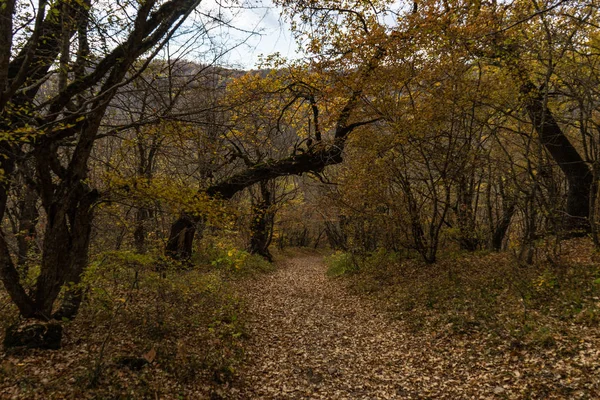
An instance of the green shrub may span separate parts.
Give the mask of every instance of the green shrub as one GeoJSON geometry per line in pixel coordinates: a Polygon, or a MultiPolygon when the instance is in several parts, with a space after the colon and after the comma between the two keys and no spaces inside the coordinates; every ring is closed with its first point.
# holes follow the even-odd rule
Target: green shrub
{"type": "Polygon", "coordinates": [[[254,254],[250,254],[245,258],[243,267],[241,272],[252,273],[264,273],[271,272],[275,270],[275,265],[259,255],[254,254]]]}
{"type": "Polygon", "coordinates": [[[274,265],[258,255],[251,254],[247,251],[240,248],[240,244],[234,240],[225,236],[216,235],[205,237],[197,250],[193,263],[211,270],[217,270],[225,272],[230,276],[245,276],[260,273],[269,272],[274,270],[274,265]]]}
{"type": "Polygon", "coordinates": [[[328,266],[327,275],[335,277],[358,272],[360,268],[357,261],[353,255],[349,253],[337,252],[325,258],[325,261],[328,266]]]}
{"type": "Polygon", "coordinates": [[[204,263],[209,265],[213,269],[220,270],[227,273],[231,276],[244,276],[251,275],[255,273],[262,273],[274,271],[274,265],[262,257],[258,255],[251,254],[244,250],[233,248],[227,248],[225,249],[214,249],[204,255],[204,263]]]}

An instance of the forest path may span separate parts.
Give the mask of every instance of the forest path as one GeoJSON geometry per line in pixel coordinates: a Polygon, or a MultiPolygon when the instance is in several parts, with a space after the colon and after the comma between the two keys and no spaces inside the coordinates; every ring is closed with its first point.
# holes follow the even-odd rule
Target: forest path
{"type": "Polygon", "coordinates": [[[404,389],[406,383],[414,389],[427,373],[422,368],[416,368],[415,351],[406,347],[416,345],[415,340],[400,326],[377,311],[363,298],[349,293],[342,280],[328,278],[322,256],[306,255],[283,261],[276,272],[245,284],[245,294],[252,317],[249,326],[250,337],[247,349],[247,363],[240,371],[241,387],[235,388],[228,398],[253,399],[368,399],[409,398],[418,395],[404,389]]]}

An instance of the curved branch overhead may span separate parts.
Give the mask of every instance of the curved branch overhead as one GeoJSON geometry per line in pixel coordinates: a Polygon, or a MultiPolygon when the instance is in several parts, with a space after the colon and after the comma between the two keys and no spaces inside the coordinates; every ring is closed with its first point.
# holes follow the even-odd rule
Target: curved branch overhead
{"type": "MultiPolygon", "coordinates": [[[[287,158],[260,163],[252,166],[210,187],[205,192],[211,196],[228,199],[238,192],[258,182],[288,175],[298,175],[309,172],[320,172],[327,166],[341,163],[343,159],[343,152],[348,136],[357,128],[380,120],[380,118],[370,119],[366,121],[350,122],[353,114],[359,106],[364,90],[369,79],[374,73],[385,55],[385,51],[382,47],[378,47],[374,55],[359,72],[356,81],[360,83],[351,93],[342,108],[336,121],[333,141],[329,143],[322,141],[311,147],[305,153],[295,154],[287,158]]],[[[166,254],[177,259],[188,259],[192,253],[192,245],[197,225],[202,217],[194,216],[184,210],[181,215],[172,225],[166,248],[166,254]]]]}

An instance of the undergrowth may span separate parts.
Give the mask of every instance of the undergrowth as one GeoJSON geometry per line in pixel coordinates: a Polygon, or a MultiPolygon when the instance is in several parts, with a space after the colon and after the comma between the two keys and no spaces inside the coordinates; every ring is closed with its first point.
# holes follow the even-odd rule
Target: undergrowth
{"type": "MultiPolygon", "coordinates": [[[[77,318],[72,322],[66,322],[62,349],[55,352],[31,350],[6,356],[0,364],[0,396],[28,398],[218,398],[219,387],[232,381],[243,358],[243,340],[246,336],[244,305],[231,284],[232,280],[270,271],[274,267],[262,259],[231,247],[207,251],[191,264],[173,262],[156,255],[141,255],[126,251],[107,252],[97,255],[89,267],[81,284],[86,293],[84,302],[77,318]]],[[[0,292],[0,315],[4,328],[18,320],[17,313],[4,292],[0,292]]]]}
{"type": "Polygon", "coordinates": [[[425,330],[434,331],[442,335],[459,335],[482,334],[492,339],[508,340],[516,346],[527,346],[547,348],[556,346],[559,341],[576,342],[582,333],[581,327],[597,327],[600,320],[600,266],[592,261],[593,251],[589,242],[575,239],[565,244],[562,254],[558,257],[540,251],[537,262],[532,265],[522,265],[511,252],[495,253],[456,253],[442,258],[437,264],[427,265],[416,260],[401,259],[397,254],[383,251],[361,256],[338,253],[326,259],[329,276],[346,276],[351,289],[358,293],[369,294],[380,300],[392,317],[402,320],[415,333],[425,330]]]}
{"type": "Polygon", "coordinates": [[[227,274],[228,278],[236,278],[252,276],[274,271],[274,264],[269,262],[259,255],[249,253],[245,250],[239,248],[239,245],[222,237],[209,237],[204,238],[201,248],[196,254],[194,264],[199,266],[207,270],[219,270],[227,274]]]}

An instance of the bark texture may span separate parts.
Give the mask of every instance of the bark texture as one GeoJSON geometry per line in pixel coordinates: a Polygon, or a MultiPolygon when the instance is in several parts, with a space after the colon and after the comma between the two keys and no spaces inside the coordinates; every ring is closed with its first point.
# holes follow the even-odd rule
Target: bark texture
{"type": "Polygon", "coordinates": [[[568,184],[567,201],[563,223],[565,231],[571,235],[580,235],[589,232],[590,228],[589,218],[590,210],[590,196],[593,180],[593,175],[591,170],[564,132],[549,109],[546,102],[542,91],[530,82],[521,87],[521,92],[525,97],[527,111],[542,144],[563,172],[568,184]]]}

